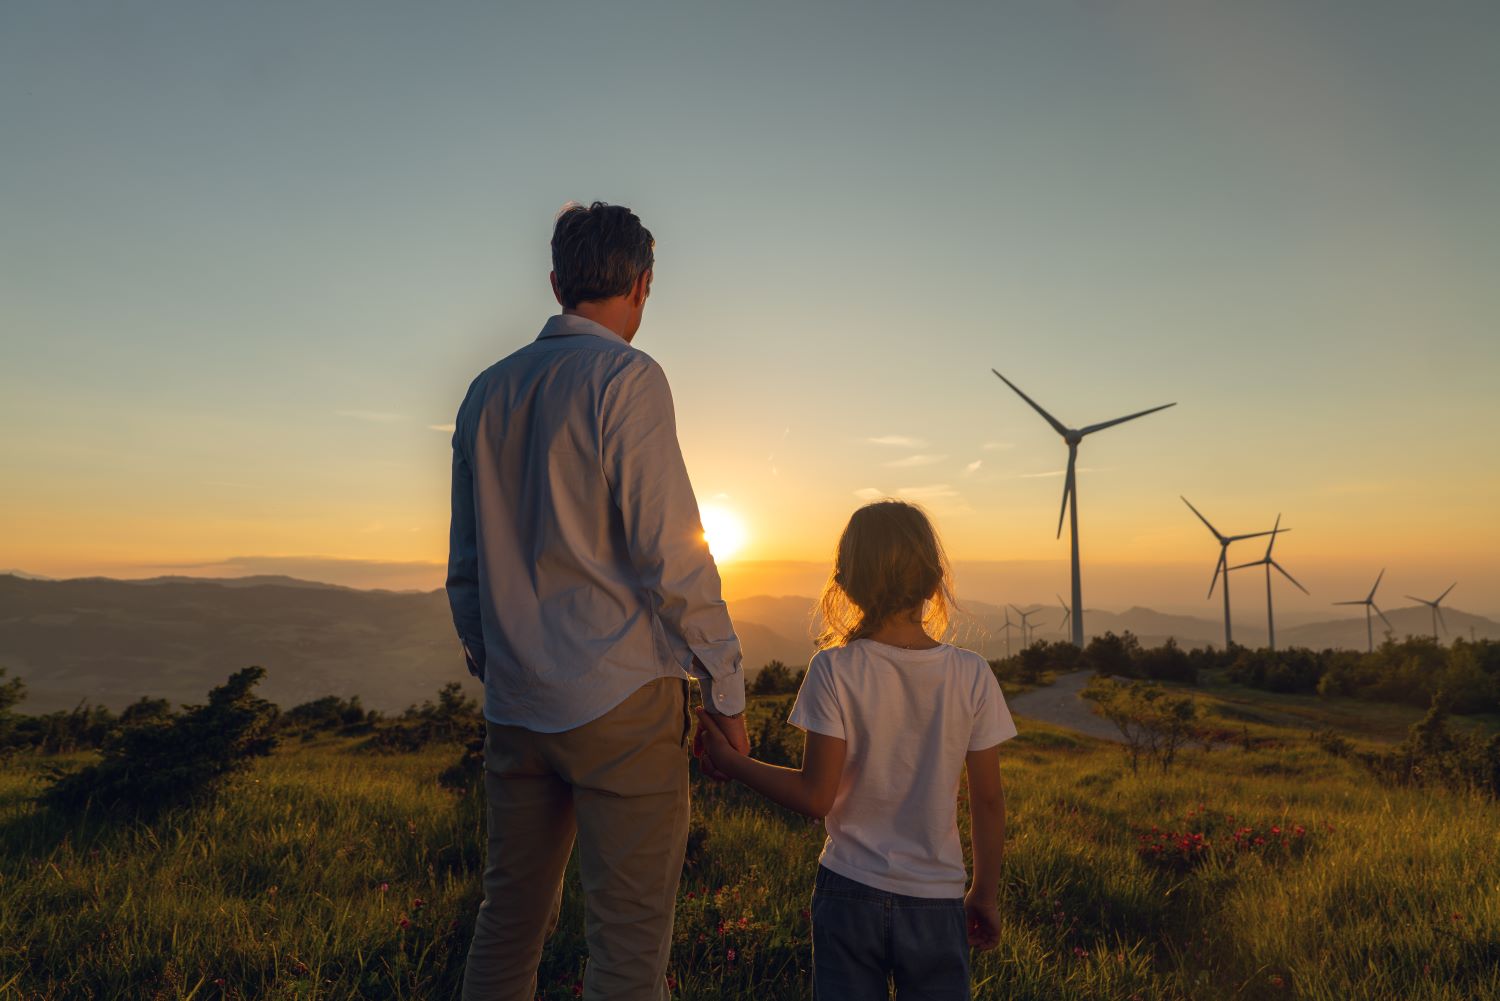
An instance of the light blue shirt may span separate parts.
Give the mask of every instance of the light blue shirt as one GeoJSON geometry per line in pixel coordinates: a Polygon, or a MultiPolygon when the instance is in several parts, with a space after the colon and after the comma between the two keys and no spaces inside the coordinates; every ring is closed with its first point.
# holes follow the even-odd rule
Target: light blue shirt
{"type": "Polygon", "coordinates": [[[732,715],[745,707],[741,649],[721,593],[720,577],[703,537],[700,516],[678,443],[670,388],[659,364],[609,329],[577,315],[550,317],[537,339],[481,373],[471,385],[455,421],[448,597],[470,671],[484,681],[486,719],[539,732],[560,732],[597,719],[654,678],[690,675],[700,678],[708,707],[732,715]]]}

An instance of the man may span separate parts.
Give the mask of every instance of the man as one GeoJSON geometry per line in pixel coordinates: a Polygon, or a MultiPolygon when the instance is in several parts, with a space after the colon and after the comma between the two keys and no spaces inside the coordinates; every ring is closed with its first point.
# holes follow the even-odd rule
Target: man
{"type": "Polygon", "coordinates": [[[654,238],[629,209],[597,202],[588,207],[570,203],[557,218],[552,241],[552,288],[563,312],[547,321],[537,339],[486,370],[472,384],[455,420],[448,596],[470,671],[485,682],[487,837],[484,895],[465,971],[464,1001],[531,1001],[543,942],[557,922],[565,864],[577,839],[589,954],[583,996],[612,1001],[663,999],[675,903],[688,828],[688,675],[699,678],[705,706],[744,749],[742,660],[676,437],[673,405],[664,372],[650,357],[632,346],[651,287],[654,238]]]}

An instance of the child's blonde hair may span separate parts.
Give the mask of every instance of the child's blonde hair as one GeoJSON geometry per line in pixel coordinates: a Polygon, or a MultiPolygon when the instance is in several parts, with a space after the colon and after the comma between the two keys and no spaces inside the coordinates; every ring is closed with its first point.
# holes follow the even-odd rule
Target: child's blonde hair
{"type": "Polygon", "coordinates": [[[870,635],[894,615],[915,608],[922,608],[922,625],[929,635],[940,639],[947,630],[951,611],[955,608],[950,567],[936,532],[924,512],[917,506],[897,500],[881,500],[856,509],[839,539],[833,569],[819,601],[821,627],[816,641],[820,648],[842,645],[870,635]]]}

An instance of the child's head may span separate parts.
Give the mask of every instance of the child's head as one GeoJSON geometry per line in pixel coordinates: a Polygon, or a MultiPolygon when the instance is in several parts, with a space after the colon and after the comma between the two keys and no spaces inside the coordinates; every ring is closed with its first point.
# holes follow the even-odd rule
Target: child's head
{"type": "Polygon", "coordinates": [[[861,507],[852,516],[840,538],[831,575],[819,602],[823,628],[817,640],[822,647],[844,644],[870,635],[891,617],[916,610],[927,632],[937,638],[946,630],[953,599],[948,561],[931,523],[920,508],[902,501],[884,500],[861,507]]]}

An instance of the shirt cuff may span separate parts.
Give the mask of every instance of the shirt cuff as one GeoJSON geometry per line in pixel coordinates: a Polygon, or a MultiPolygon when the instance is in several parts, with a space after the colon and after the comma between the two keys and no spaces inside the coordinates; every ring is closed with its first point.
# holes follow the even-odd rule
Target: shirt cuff
{"type": "Polygon", "coordinates": [[[746,704],[744,678],[743,673],[737,666],[729,677],[719,678],[703,677],[699,678],[704,707],[710,711],[723,715],[733,716],[743,712],[746,704]]]}

